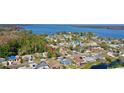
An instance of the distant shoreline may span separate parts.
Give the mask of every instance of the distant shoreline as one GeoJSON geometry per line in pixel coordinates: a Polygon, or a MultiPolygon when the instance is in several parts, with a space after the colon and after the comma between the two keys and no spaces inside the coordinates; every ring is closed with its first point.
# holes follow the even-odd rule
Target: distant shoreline
{"type": "Polygon", "coordinates": [[[116,26],[116,24],[112,25],[113,24],[107,25],[101,25],[103,24],[99,25],[96,24],[92,25],[75,25],[75,27],[86,28],[93,28],[106,29],[119,30],[124,30],[124,25],[120,24],[122,25],[117,24],[116,26]]]}
{"type": "Polygon", "coordinates": [[[26,26],[30,25],[28,26],[33,25],[56,25],[60,26],[61,25],[69,25],[74,27],[87,28],[93,28],[106,29],[119,30],[124,30],[124,24],[16,24],[19,26],[24,27],[22,26],[26,26]]]}

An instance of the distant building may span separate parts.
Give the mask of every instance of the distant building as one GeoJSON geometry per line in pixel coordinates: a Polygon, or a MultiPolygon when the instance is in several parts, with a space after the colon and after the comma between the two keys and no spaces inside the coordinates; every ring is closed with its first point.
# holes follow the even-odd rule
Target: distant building
{"type": "Polygon", "coordinates": [[[61,65],[59,61],[52,59],[51,59],[47,60],[47,62],[48,66],[52,69],[60,69],[61,67],[61,65]]]}
{"type": "Polygon", "coordinates": [[[36,68],[37,69],[49,69],[49,68],[48,64],[44,61],[43,61],[37,65],[36,68]]]}
{"type": "Polygon", "coordinates": [[[33,60],[33,56],[31,55],[24,55],[26,56],[22,56],[22,58],[23,60],[28,62],[33,60]]]}
{"type": "Polygon", "coordinates": [[[9,56],[7,59],[7,65],[16,65],[21,63],[21,57],[19,56],[9,56]]]}
{"type": "Polygon", "coordinates": [[[67,58],[63,58],[65,59],[61,59],[60,63],[64,65],[71,65],[72,64],[72,60],[67,58]]]}
{"type": "Polygon", "coordinates": [[[0,63],[5,61],[5,58],[0,58],[0,63]]]}
{"type": "Polygon", "coordinates": [[[77,54],[75,55],[74,56],[74,62],[79,66],[85,63],[86,63],[86,62],[82,56],[83,55],[77,54]]]}

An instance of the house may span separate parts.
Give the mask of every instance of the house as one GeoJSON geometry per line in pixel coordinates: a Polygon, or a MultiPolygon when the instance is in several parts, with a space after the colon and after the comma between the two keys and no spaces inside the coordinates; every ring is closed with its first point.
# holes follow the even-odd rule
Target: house
{"type": "Polygon", "coordinates": [[[92,56],[95,58],[93,59],[97,59],[101,60],[105,59],[105,56],[104,58],[102,54],[96,54],[92,56]]]}
{"type": "Polygon", "coordinates": [[[36,67],[36,69],[49,69],[49,67],[47,63],[45,61],[41,61],[41,63],[39,63],[36,67]]]}
{"type": "Polygon", "coordinates": [[[73,45],[73,49],[74,48],[79,45],[80,45],[80,41],[79,40],[75,40],[70,43],[73,45]]]}
{"type": "Polygon", "coordinates": [[[0,63],[5,61],[5,58],[0,58],[0,63]]]}
{"type": "Polygon", "coordinates": [[[60,63],[64,65],[71,65],[72,64],[72,60],[68,58],[63,58],[65,59],[61,59],[60,63]]]}
{"type": "Polygon", "coordinates": [[[79,66],[85,63],[86,63],[86,62],[83,57],[83,56],[79,54],[75,54],[74,57],[74,62],[79,66]]]}
{"type": "Polygon", "coordinates": [[[80,45],[80,41],[78,40],[76,40],[71,43],[75,45],[80,45]]]}
{"type": "Polygon", "coordinates": [[[52,59],[50,59],[46,61],[48,65],[51,69],[60,69],[62,66],[58,60],[52,59]]]}
{"type": "Polygon", "coordinates": [[[87,62],[92,62],[96,61],[96,58],[92,56],[88,56],[84,57],[84,60],[87,62]]]}
{"type": "Polygon", "coordinates": [[[33,56],[31,55],[24,55],[26,56],[22,56],[22,59],[27,62],[32,61],[33,60],[33,56]]]}
{"type": "Polygon", "coordinates": [[[9,56],[7,59],[7,65],[14,65],[21,64],[21,57],[19,56],[9,56]]]}
{"type": "Polygon", "coordinates": [[[61,47],[59,51],[62,55],[67,55],[67,49],[63,47],[61,47]]]}
{"type": "Polygon", "coordinates": [[[83,47],[84,46],[83,42],[80,42],[80,47],[83,47]]]}
{"type": "Polygon", "coordinates": [[[63,60],[63,57],[61,56],[56,59],[59,61],[63,60]]]}
{"type": "Polygon", "coordinates": [[[95,51],[100,52],[98,51],[103,51],[104,49],[99,46],[90,46],[89,49],[90,47],[90,51],[95,51]]]}

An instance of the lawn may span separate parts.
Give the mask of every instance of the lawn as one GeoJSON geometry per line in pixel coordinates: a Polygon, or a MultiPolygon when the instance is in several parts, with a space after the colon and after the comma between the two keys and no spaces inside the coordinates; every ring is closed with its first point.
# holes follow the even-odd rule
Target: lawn
{"type": "Polygon", "coordinates": [[[94,62],[90,62],[85,64],[80,68],[83,69],[90,69],[93,65],[97,65],[101,63],[102,62],[96,61],[94,62]]]}

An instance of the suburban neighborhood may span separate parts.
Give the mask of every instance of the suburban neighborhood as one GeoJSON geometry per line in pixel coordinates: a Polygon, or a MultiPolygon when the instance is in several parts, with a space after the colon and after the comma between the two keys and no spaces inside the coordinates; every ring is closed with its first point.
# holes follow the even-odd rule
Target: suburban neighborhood
{"type": "MultiPolygon", "coordinates": [[[[93,67],[94,66],[98,66],[105,65],[107,66],[104,68],[123,68],[124,64],[124,39],[108,38],[103,38],[98,36],[93,33],[89,32],[61,32],[53,34],[45,35],[32,35],[30,31],[18,31],[20,32],[14,31],[9,31],[13,34],[11,35],[16,34],[13,38],[17,35],[24,36],[28,34],[30,34],[28,38],[27,37],[19,39],[16,38],[15,45],[14,47],[13,44],[11,49],[15,48],[12,51],[13,54],[6,56],[5,51],[6,49],[3,52],[2,49],[6,48],[1,45],[1,46],[0,55],[1,53],[0,62],[0,68],[11,69],[89,69],[93,67]],[[16,43],[20,40],[21,44],[22,42],[21,47],[16,43]],[[25,40],[24,46],[22,48],[22,45],[24,41],[25,40]],[[18,53],[13,53],[13,51],[15,51],[18,53]],[[31,39],[33,38],[38,38],[36,39],[31,39]],[[33,43],[31,41],[35,40],[33,43]],[[18,48],[16,47],[15,46],[18,46],[18,48]]],[[[4,31],[4,34],[1,30],[1,39],[2,41],[2,37],[5,33],[4,31]]],[[[10,42],[7,39],[5,43],[6,44],[6,42],[10,42]]],[[[4,44],[4,42],[1,41],[1,44],[4,44]]],[[[9,53],[11,52],[6,51],[9,53]]]]}

